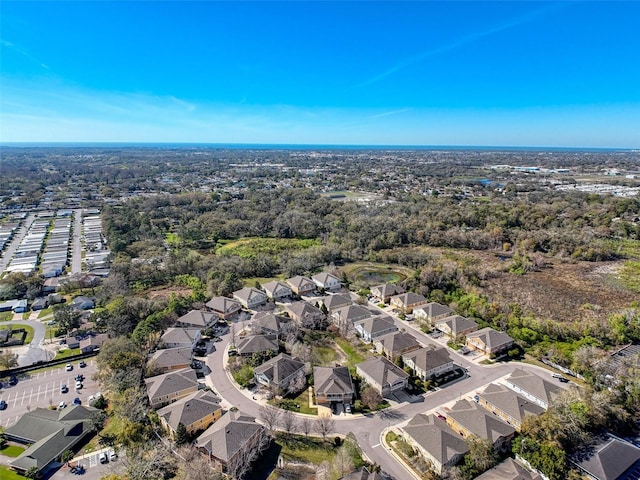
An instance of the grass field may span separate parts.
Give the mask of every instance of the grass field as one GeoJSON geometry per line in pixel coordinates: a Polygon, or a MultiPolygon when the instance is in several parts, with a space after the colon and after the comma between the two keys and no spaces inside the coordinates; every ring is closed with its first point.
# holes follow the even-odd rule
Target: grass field
{"type": "Polygon", "coordinates": [[[334,444],[329,442],[324,442],[318,438],[278,433],[276,436],[276,441],[282,448],[280,454],[286,461],[304,463],[311,463],[318,465],[325,461],[331,462],[336,452],[334,444]]]}
{"type": "Polygon", "coordinates": [[[270,238],[259,237],[257,238],[248,238],[230,242],[222,245],[216,250],[216,254],[221,255],[235,255],[244,258],[253,258],[260,254],[274,256],[287,251],[303,250],[315,246],[320,245],[320,240],[316,239],[300,239],[270,238]]]}
{"type": "Polygon", "coordinates": [[[340,269],[346,273],[349,279],[355,284],[364,287],[370,287],[385,283],[397,283],[401,282],[409,276],[413,272],[409,268],[397,265],[389,265],[370,262],[359,262],[346,265],[340,269]]]}
{"type": "Polygon", "coordinates": [[[0,450],[0,455],[3,455],[8,457],[15,458],[19,456],[23,451],[24,453],[25,448],[18,446],[10,445],[0,450]]]}
{"type": "Polygon", "coordinates": [[[336,344],[340,347],[347,357],[347,366],[355,368],[355,365],[364,361],[368,358],[366,352],[350,343],[349,341],[343,338],[339,337],[335,339],[336,344]]]}
{"type": "Polygon", "coordinates": [[[6,312],[0,312],[0,322],[7,321],[11,320],[13,317],[13,313],[10,311],[6,312]]]}
{"type": "Polygon", "coordinates": [[[80,354],[81,352],[80,348],[72,349],[68,349],[68,348],[59,351],[54,358],[54,360],[56,360],[66,358],[71,356],[80,354]]]}
{"type": "Polygon", "coordinates": [[[46,308],[41,310],[38,314],[38,319],[41,319],[48,316],[53,314],[53,309],[52,307],[48,307],[46,308]]]}
{"type": "Polygon", "coordinates": [[[18,474],[14,471],[10,469],[10,468],[3,465],[0,465],[0,478],[3,480],[22,480],[27,478],[25,477],[24,477],[18,474]]]}
{"type": "Polygon", "coordinates": [[[640,261],[626,261],[622,266],[620,273],[620,279],[624,286],[628,289],[634,292],[640,293],[640,261]]]}
{"type": "Polygon", "coordinates": [[[338,358],[337,352],[332,348],[328,346],[324,346],[314,345],[312,348],[312,357],[315,365],[327,366],[334,363],[338,358]]]}

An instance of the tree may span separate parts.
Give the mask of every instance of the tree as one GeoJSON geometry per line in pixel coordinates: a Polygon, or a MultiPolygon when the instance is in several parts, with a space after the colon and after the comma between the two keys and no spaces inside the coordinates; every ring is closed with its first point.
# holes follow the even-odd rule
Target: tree
{"type": "Polygon", "coordinates": [[[180,448],[178,452],[179,456],[184,460],[180,462],[179,472],[176,478],[179,480],[223,480],[223,474],[215,469],[210,459],[206,456],[202,454],[196,449],[186,446],[180,448]]]}
{"type": "Polygon", "coordinates": [[[183,423],[179,423],[176,430],[175,442],[177,446],[180,446],[186,444],[189,440],[189,438],[187,430],[184,424],[183,423]]]}
{"type": "Polygon", "coordinates": [[[59,327],[65,331],[65,333],[72,331],[80,326],[80,322],[81,314],[68,304],[61,304],[53,307],[54,319],[59,327]]]}
{"type": "Polygon", "coordinates": [[[160,479],[172,478],[175,474],[177,469],[174,460],[173,454],[161,443],[155,443],[147,442],[127,449],[126,454],[123,458],[124,468],[128,480],[137,480],[160,479]]]}
{"type": "Polygon", "coordinates": [[[273,431],[278,423],[278,420],[280,416],[280,410],[272,406],[268,405],[264,405],[259,408],[259,417],[263,422],[269,431],[273,431]]]}
{"type": "Polygon", "coordinates": [[[314,427],[316,432],[321,435],[324,441],[326,441],[327,434],[328,435],[335,430],[335,422],[330,414],[322,414],[316,418],[314,427]]]}
{"type": "Polygon", "coordinates": [[[301,419],[300,424],[300,428],[302,432],[303,432],[305,436],[308,436],[312,429],[312,422],[310,418],[306,416],[305,416],[301,419]]]}
{"type": "Polygon", "coordinates": [[[493,446],[489,440],[477,438],[470,438],[468,442],[470,447],[469,451],[465,456],[464,464],[461,468],[462,473],[466,478],[471,479],[488,470],[498,463],[499,457],[493,446]]]}
{"type": "Polygon", "coordinates": [[[62,453],[61,458],[61,462],[67,465],[69,464],[70,460],[72,460],[74,457],[74,452],[70,450],[66,450],[62,453]]]}
{"type": "Polygon", "coordinates": [[[17,356],[10,351],[5,351],[0,354],[0,370],[5,370],[13,368],[18,366],[17,356]]]}
{"type": "Polygon", "coordinates": [[[284,410],[280,415],[280,424],[286,433],[290,433],[295,430],[297,422],[296,416],[292,411],[288,410],[284,410]]]}
{"type": "Polygon", "coordinates": [[[26,478],[30,479],[34,479],[38,478],[39,474],[39,470],[38,467],[33,466],[28,469],[27,470],[24,475],[26,478]]]}
{"type": "Polygon", "coordinates": [[[287,387],[287,394],[294,395],[302,391],[307,385],[306,380],[305,374],[303,370],[299,370],[295,375],[293,379],[291,379],[287,387]]]}
{"type": "Polygon", "coordinates": [[[354,471],[354,463],[351,454],[347,445],[342,445],[337,451],[334,457],[332,464],[332,469],[338,478],[340,478],[354,471]]]}
{"type": "Polygon", "coordinates": [[[371,386],[367,386],[362,392],[361,397],[362,403],[370,409],[374,409],[383,401],[382,397],[378,391],[371,386]]]}
{"type": "Polygon", "coordinates": [[[227,466],[227,473],[235,480],[243,480],[250,469],[253,462],[268,448],[272,438],[267,434],[265,430],[261,429],[258,437],[255,442],[244,446],[227,466]]]}

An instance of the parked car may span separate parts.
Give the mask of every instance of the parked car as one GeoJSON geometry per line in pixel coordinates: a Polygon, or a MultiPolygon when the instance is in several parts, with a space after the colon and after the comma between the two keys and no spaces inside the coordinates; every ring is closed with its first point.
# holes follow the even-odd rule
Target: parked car
{"type": "Polygon", "coordinates": [[[18,379],[17,376],[13,375],[11,377],[10,375],[9,384],[10,386],[14,386],[18,383],[18,379]]]}
{"type": "Polygon", "coordinates": [[[116,454],[115,450],[111,450],[109,454],[109,457],[110,461],[115,461],[118,457],[117,452],[116,454]]]}
{"type": "Polygon", "coordinates": [[[84,380],[84,376],[82,374],[78,374],[77,376],[76,374],[75,381],[78,382],[82,382],[84,380]]]}
{"type": "Polygon", "coordinates": [[[81,405],[82,402],[81,402],[80,398],[76,397],[75,399],[74,397],[73,404],[76,405],[81,405]]]}
{"type": "Polygon", "coordinates": [[[63,409],[67,406],[65,402],[66,401],[61,401],[59,404],[58,409],[63,409]]]}
{"type": "Polygon", "coordinates": [[[5,410],[7,408],[7,404],[5,400],[0,400],[0,410],[5,410]]]}
{"type": "Polygon", "coordinates": [[[103,452],[99,454],[99,462],[102,464],[104,464],[108,463],[108,458],[105,452],[103,452]]]}
{"type": "Polygon", "coordinates": [[[79,381],[77,381],[75,385],[75,389],[78,390],[82,389],[83,388],[83,384],[79,381]]]}
{"type": "Polygon", "coordinates": [[[352,413],[351,405],[347,403],[344,407],[345,413],[350,414],[352,413]]]}
{"type": "Polygon", "coordinates": [[[79,367],[81,368],[85,368],[87,364],[86,363],[84,360],[81,360],[79,363],[79,367]]]}
{"type": "Polygon", "coordinates": [[[67,363],[65,369],[67,371],[72,371],[73,369],[73,365],[71,363],[67,363]]]}
{"type": "Polygon", "coordinates": [[[61,393],[63,393],[63,394],[68,392],[68,388],[66,384],[62,384],[60,388],[61,393]]]}

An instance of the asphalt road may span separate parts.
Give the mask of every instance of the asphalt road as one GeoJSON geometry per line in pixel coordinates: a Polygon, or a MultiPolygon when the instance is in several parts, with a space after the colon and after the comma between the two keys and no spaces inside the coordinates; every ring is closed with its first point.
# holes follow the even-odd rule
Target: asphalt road
{"type": "Polygon", "coordinates": [[[25,320],[15,320],[8,322],[4,322],[2,326],[19,324],[28,325],[34,329],[34,336],[32,341],[28,346],[18,347],[13,347],[19,355],[18,358],[18,362],[19,366],[27,366],[37,362],[50,360],[49,352],[43,348],[43,344],[46,331],[45,325],[39,321],[25,320]]]}
{"type": "Polygon", "coordinates": [[[0,411],[0,426],[9,426],[13,424],[24,414],[37,407],[47,408],[51,405],[57,406],[61,401],[65,401],[67,405],[71,404],[76,397],[80,398],[83,404],[88,404],[88,397],[99,391],[99,385],[92,378],[96,370],[95,358],[84,360],[88,365],[84,368],[78,368],[78,361],[73,362],[73,371],[66,372],[64,363],[58,368],[36,372],[31,372],[20,375],[18,383],[13,386],[4,385],[0,392],[0,399],[5,400],[8,405],[7,409],[0,411]],[[75,376],[80,373],[84,376],[83,387],[80,391],[75,390],[75,376]],[[69,389],[68,393],[62,394],[60,388],[62,384],[66,384],[69,389]]]}
{"type": "MultiPolygon", "coordinates": [[[[468,376],[439,390],[427,393],[415,403],[402,403],[372,415],[334,415],[336,427],[334,433],[346,434],[353,432],[359,440],[359,445],[370,460],[380,465],[383,470],[398,480],[409,478],[413,476],[381,443],[381,436],[386,429],[406,422],[418,413],[423,413],[459,399],[472,396],[483,386],[513,372],[517,368],[533,371],[540,374],[549,375],[549,371],[535,366],[516,362],[487,365],[480,365],[468,358],[450,350],[451,355],[456,363],[468,370],[468,376]]],[[[222,335],[222,342],[216,344],[216,350],[207,357],[206,362],[211,371],[208,382],[221,398],[244,413],[260,418],[259,411],[261,405],[255,401],[247,390],[239,390],[229,378],[222,366],[226,364],[225,357],[231,334],[222,335]]],[[[397,325],[414,334],[421,343],[428,344],[443,345],[406,322],[395,318],[397,325]]]]}
{"type": "Polygon", "coordinates": [[[71,273],[80,273],[82,269],[82,251],[81,246],[82,224],[82,209],[76,209],[74,212],[73,237],[71,262],[71,273]]]}

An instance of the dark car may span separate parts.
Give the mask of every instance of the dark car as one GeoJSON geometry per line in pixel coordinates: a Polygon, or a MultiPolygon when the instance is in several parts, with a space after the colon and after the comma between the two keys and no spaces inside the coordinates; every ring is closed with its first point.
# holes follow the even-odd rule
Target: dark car
{"type": "Polygon", "coordinates": [[[5,400],[0,400],[0,410],[5,410],[7,408],[7,404],[5,400]]]}
{"type": "Polygon", "coordinates": [[[83,360],[79,362],[79,367],[81,368],[85,368],[87,364],[86,365],[85,360],[84,362],[83,360]]]}
{"type": "Polygon", "coordinates": [[[9,385],[12,386],[16,385],[18,382],[18,378],[14,375],[12,375],[9,380],[9,385]]]}
{"type": "Polygon", "coordinates": [[[84,376],[82,374],[78,374],[77,376],[76,374],[75,381],[78,382],[82,382],[84,380],[84,376]]]}
{"type": "Polygon", "coordinates": [[[75,399],[74,397],[73,404],[76,405],[81,405],[82,402],[81,402],[80,398],[76,397],[75,399]]]}

